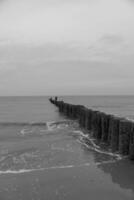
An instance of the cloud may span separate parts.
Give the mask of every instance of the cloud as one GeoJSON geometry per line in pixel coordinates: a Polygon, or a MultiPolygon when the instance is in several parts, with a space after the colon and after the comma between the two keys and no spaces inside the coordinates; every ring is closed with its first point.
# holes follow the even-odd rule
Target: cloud
{"type": "Polygon", "coordinates": [[[13,41],[7,38],[4,38],[4,37],[0,39],[0,46],[3,46],[11,43],[13,41]]]}
{"type": "Polygon", "coordinates": [[[133,66],[134,62],[134,30],[133,25],[134,13],[130,5],[120,0],[39,0],[2,0],[0,6],[0,31],[0,75],[3,83],[5,79],[6,86],[4,82],[3,86],[5,93],[8,91],[16,93],[20,90],[27,91],[27,86],[32,94],[35,88],[41,93],[50,89],[53,91],[60,87],[61,92],[65,92],[64,85],[67,91],[71,91],[71,86],[78,91],[79,89],[81,94],[85,87],[88,94],[89,88],[93,91],[96,87],[96,93],[100,89],[99,85],[106,88],[111,87],[113,81],[115,88],[119,81],[124,89],[123,81],[127,85],[129,77],[133,75],[133,67],[128,69],[128,65],[133,66]],[[17,91],[15,91],[17,85],[17,91]]]}
{"type": "Polygon", "coordinates": [[[130,59],[133,63],[134,61],[133,55],[134,53],[134,43],[129,41],[129,39],[122,36],[123,35],[111,34],[106,34],[102,36],[91,45],[89,47],[89,51],[90,57],[94,58],[94,59],[98,60],[102,58],[105,61],[116,63],[121,62],[129,62],[130,59]]]}
{"type": "Polygon", "coordinates": [[[130,3],[134,3],[134,0],[124,0],[130,3]]]}
{"type": "Polygon", "coordinates": [[[116,35],[112,34],[114,35],[110,34],[106,34],[108,35],[105,35],[99,39],[99,41],[105,44],[110,45],[120,45],[124,43],[124,40],[122,36],[120,35],[116,35]]]}

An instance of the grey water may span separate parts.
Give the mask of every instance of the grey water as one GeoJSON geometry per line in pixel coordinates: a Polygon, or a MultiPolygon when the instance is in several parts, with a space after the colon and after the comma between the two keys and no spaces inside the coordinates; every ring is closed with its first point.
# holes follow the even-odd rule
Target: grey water
{"type": "MultiPolygon", "coordinates": [[[[69,119],[59,113],[56,107],[49,102],[47,97],[0,97],[0,200],[8,199],[15,200],[50,200],[52,199],[57,200],[61,199],[72,200],[91,199],[95,200],[106,199],[116,199],[120,200],[124,199],[129,200],[134,198],[134,163],[125,158],[118,157],[103,151],[94,145],[93,139],[90,144],[86,144],[87,133],[83,133],[77,122],[69,119]]],[[[133,109],[134,101],[134,97],[116,97],[118,96],[106,97],[85,96],[81,97],[62,97],[65,101],[77,104],[82,104],[90,107],[126,117],[134,118],[133,109]]]]}
{"type": "Polygon", "coordinates": [[[81,104],[94,110],[98,110],[115,115],[122,117],[128,118],[132,120],[134,120],[134,96],[76,96],[70,97],[72,96],[67,96],[62,98],[69,103],[77,104],[81,104]]]}

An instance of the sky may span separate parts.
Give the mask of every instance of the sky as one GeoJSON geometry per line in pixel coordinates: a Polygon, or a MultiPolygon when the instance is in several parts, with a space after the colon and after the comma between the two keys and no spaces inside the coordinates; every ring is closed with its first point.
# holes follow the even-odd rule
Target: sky
{"type": "Polygon", "coordinates": [[[0,96],[17,95],[134,95],[134,0],[46,0],[0,0],[0,96]]]}

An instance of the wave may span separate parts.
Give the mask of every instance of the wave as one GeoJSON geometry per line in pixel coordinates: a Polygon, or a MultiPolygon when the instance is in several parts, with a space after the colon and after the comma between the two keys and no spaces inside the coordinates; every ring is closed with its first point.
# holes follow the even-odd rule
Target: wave
{"type": "Polygon", "coordinates": [[[74,120],[63,120],[61,121],[54,121],[48,122],[46,123],[47,127],[48,130],[51,131],[55,129],[55,128],[59,128],[57,129],[61,128],[65,128],[69,126],[70,125],[76,125],[74,124],[78,121],[74,120]],[[65,127],[62,127],[62,125],[65,125],[65,127]]]}
{"type": "Polygon", "coordinates": [[[23,135],[27,134],[32,133],[34,132],[32,130],[28,131],[26,130],[28,129],[23,129],[19,132],[23,135]]]}
{"type": "Polygon", "coordinates": [[[101,148],[98,144],[97,146],[95,142],[94,143],[95,139],[91,138],[89,134],[85,134],[81,131],[80,130],[76,131],[72,131],[75,133],[81,134],[79,135],[82,136],[78,142],[79,142],[83,145],[87,147],[89,149],[96,151],[98,153],[103,154],[114,157],[118,160],[121,160],[123,158],[120,154],[116,153],[113,153],[109,151],[106,151],[102,149],[101,148]],[[87,139],[88,145],[86,142],[87,139]]]}
{"type": "Polygon", "coordinates": [[[32,172],[39,171],[50,170],[57,169],[72,168],[76,166],[72,165],[69,165],[67,166],[55,166],[44,168],[39,168],[31,169],[27,169],[13,170],[0,171],[0,174],[19,174],[32,172]]]}
{"type": "Polygon", "coordinates": [[[29,126],[27,125],[34,126],[46,126],[47,122],[0,122],[0,126],[29,126]]]}
{"type": "Polygon", "coordinates": [[[67,165],[55,166],[40,168],[28,169],[12,170],[8,169],[10,170],[0,171],[0,175],[9,174],[20,174],[29,173],[48,170],[64,169],[78,168],[82,167],[97,166],[104,164],[107,164],[116,162],[116,160],[108,160],[110,161],[105,161],[93,163],[84,163],[77,165],[67,165]]]}
{"type": "Polygon", "coordinates": [[[73,123],[76,121],[74,120],[64,120],[60,121],[56,121],[44,122],[0,122],[0,126],[13,126],[11,125],[18,126],[25,126],[29,125],[32,126],[46,126],[51,127],[49,126],[64,124],[64,123],[67,124],[73,123]]]}

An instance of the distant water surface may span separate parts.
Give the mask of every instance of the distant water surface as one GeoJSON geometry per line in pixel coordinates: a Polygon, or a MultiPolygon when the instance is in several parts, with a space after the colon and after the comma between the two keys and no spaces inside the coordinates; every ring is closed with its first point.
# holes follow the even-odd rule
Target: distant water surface
{"type": "Polygon", "coordinates": [[[43,122],[56,120],[57,122],[60,118],[61,119],[57,111],[56,113],[56,108],[51,105],[48,100],[49,97],[40,97],[36,96],[38,97],[0,97],[0,122],[43,122]]]}
{"type": "Polygon", "coordinates": [[[72,96],[66,96],[68,97],[63,97],[64,100],[71,103],[76,104],[81,104],[93,109],[96,110],[104,111],[104,112],[116,115],[123,117],[129,118],[134,120],[134,96],[72,96]]]}

